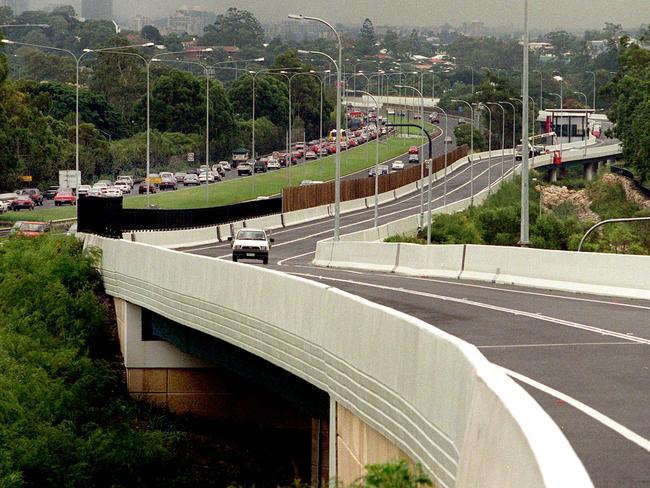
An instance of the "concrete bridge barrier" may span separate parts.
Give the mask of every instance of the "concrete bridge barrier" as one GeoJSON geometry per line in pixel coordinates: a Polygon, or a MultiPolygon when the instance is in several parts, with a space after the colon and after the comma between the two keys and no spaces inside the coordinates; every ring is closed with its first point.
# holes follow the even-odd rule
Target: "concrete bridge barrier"
{"type": "MultiPolygon", "coordinates": [[[[422,463],[438,487],[482,487],[493,488],[550,487],[592,487],[591,482],[576,455],[555,424],[523,389],[490,363],[474,347],[418,319],[327,286],[271,270],[194,255],[190,255],[140,243],[92,237],[87,243],[102,246],[102,273],[108,294],[152,311],[185,326],[216,337],[256,355],[316,386],[330,395],[335,426],[337,412],[349,411],[416,461],[422,463]]],[[[338,432],[330,433],[330,453],[335,453],[329,466],[338,466],[343,481],[353,481],[343,468],[354,462],[338,432]]],[[[396,259],[389,251],[386,259],[396,259]]]]}

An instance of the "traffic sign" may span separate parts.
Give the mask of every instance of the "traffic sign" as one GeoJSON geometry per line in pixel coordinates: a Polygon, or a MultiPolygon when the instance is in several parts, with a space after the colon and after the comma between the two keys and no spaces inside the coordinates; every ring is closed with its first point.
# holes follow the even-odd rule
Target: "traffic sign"
{"type": "Polygon", "coordinates": [[[20,180],[23,182],[32,182],[32,176],[30,175],[22,175],[24,176],[20,176],[20,180]]]}
{"type": "Polygon", "coordinates": [[[192,152],[189,152],[187,155],[187,161],[190,162],[194,162],[195,156],[196,155],[192,152]]]}

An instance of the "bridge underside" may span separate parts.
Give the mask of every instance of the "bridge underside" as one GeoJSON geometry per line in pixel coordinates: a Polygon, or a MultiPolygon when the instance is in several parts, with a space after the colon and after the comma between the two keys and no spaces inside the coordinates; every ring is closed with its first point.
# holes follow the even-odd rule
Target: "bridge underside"
{"type": "Polygon", "coordinates": [[[189,413],[223,421],[235,421],[253,424],[273,430],[277,439],[291,430],[294,439],[302,438],[307,466],[300,470],[303,480],[309,478],[312,486],[322,486],[333,476],[345,483],[352,483],[364,474],[364,465],[403,459],[412,464],[411,460],[391,442],[342,406],[331,400],[329,395],[311,384],[255,355],[217,338],[174,322],[158,314],[116,298],[115,305],[121,346],[127,372],[127,384],[131,394],[179,414],[189,413]],[[303,432],[302,437],[295,432],[303,432]]]}

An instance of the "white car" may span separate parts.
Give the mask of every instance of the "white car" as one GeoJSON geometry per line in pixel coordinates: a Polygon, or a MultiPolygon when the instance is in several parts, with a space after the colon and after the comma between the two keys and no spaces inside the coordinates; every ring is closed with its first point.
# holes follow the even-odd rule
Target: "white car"
{"type": "Polygon", "coordinates": [[[0,213],[4,213],[8,211],[10,209],[10,205],[9,202],[5,201],[0,201],[0,213]]]}
{"type": "Polygon", "coordinates": [[[93,187],[89,189],[87,193],[87,196],[101,196],[102,194],[100,188],[97,188],[93,187]]]}
{"type": "Polygon", "coordinates": [[[267,165],[267,169],[271,170],[272,169],[280,169],[281,167],[279,160],[270,158],[272,159],[269,159],[267,165]]]}
{"type": "Polygon", "coordinates": [[[399,170],[403,170],[405,166],[404,167],[404,162],[400,160],[397,160],[392,163],[391,167],[393,171],[399,170]]]}
{"type": "Polygon", "coordinates": [[[306,186],[318,184],[322,184],[323,182],[324,181],[312,180],[302,180],[300,184],[300,186],[306,186]]]}
{"type": "Polygon", "coordinates": [[[108,183],[99,181],[101,182],[99,182],[95,183],[91,189],[96,190],[100,193],[97,194],[105,194],[107,190],[109,187],[108,183]]]}
{"type": "Polygon", "coordinates": [[[230,237],[229,239],[232,243],[232,260],[236,262],[240,259],[255,259],[262,260],[263,264],[268,264],[269,250],[274,239],[270,238],[264,230],[249,228],[245,228],[239,230],[234,238],[230,237]]]}
{"type": "Polygon", "coordinates": [[[123,194],[126,193],[130,193],[131,191],[131,187],[126,181],[122,180],[118,180],[115,184],[115,188],[118,188],[123,194]]]}
{"type": "Polygon", "coordinates": [[[123,192],[118,188],[114,186],[106,188],[106,191],[102,194],[106,197],[121,197],[123,196],[123,192]]]}
{"type": "Polygon", "coordinates": [[[77,196],[87,196],[89,193],[92,187],[89,185],[80,185],[78,189],[77,190],[77,196]]]}
{"type": "Polygon", "coordinates": [[[220,161],[218,164],[226,171],[230,171],[232,168],[229,162],[227,161],[220,161]]]}
{"type": "MultiPolygon", "coordinates": [[[[199,182],[201,183],[205,183],[206,181],[206,172],[204,171],[200,173],[199,178],[199,182]]],[[[207,173],[207,179],[208,183],[210,183],[214,182],[214,175],[211,171],[207,173]]]]}
{"type": "Polygon", "coordinates": [[[115,186],[116,185],[117,187],[117,183],[124,183],[126,184],[132,189],[134,185],[134,181],[131,175],[122,175],[117,177],[115,186]]]}

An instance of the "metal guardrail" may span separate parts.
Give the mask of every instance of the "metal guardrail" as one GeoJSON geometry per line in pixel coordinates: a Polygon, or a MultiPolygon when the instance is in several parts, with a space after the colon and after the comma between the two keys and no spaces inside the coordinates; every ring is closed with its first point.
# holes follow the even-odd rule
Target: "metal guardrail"
{"type": "Polygon", "coordinates": [[[626,218],[608,219],[600,222],[591,227],[585,234],[581,240],[578,247],[578,252],[580,252],[583,245],[586,239],[591,233],[593,231],[597,228],[603,225],[610,223],[628,222],[643,221],[650,221],[650,217],[636,217],[634,218],[626,218]]]}

